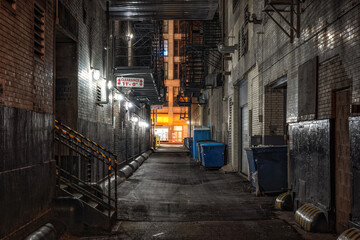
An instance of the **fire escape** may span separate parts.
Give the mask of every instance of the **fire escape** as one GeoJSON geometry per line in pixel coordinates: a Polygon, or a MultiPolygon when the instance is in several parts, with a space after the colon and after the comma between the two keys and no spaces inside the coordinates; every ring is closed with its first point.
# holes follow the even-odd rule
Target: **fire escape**
{"type": "Polygon", "coordinates": [[[182,32],[184,36],[182,40],[183,45],[181,54],[182,58],[180,74],[181,91],[177,97],[176,102],[181,106],[190,106],[191,103],[202,103],[200,97],[205,86],[205,79],[209,72],[215,72],[221,70],[222,55],[217,50],[217,45],[221,40],[221,27],[217,16],[215,16],[214,20],[206,21],[187,21],[183,26],[182,32]]]}
{"type": "Polygon", "coordinates": [[[164,53],[162,37],[162,26],[161,21],[119,21],[115,22],[114,43],[115,54],[114,58],[115,76],[139,77],[145,79],[144,88],[134,89],[136,88],[131,89],[131,95],[141,103],[152,104],[160,104],[164,102],[164,71],[163,67],[164,63],[164,53]]]}

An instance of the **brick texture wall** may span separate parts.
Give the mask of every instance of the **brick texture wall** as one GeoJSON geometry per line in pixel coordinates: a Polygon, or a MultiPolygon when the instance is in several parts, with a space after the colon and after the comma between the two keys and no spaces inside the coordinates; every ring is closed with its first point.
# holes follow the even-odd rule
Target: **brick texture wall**
{"type": "Polygon", "coordinates": [[[268,87],[265,88],[264,105],[264,135],[268,135],[272,136],[277,135],[283,135],[284,133],[284,89],[273,89],[268,87]]]}
{"type": "MultiPolygon", "coordinates": [[[[43,5],[45,12],[45,44],[44,60],[39,59],[34,53],[34,1],[20,0],[16,1],[16,10],[12,9],[6,0],[0,0],[0,7],[0,149],[0,213],[0,238],[11,235],[14,239],[21,239],[25,237],[17,231],[33,220],[46,219],[48,215],[51,201],[54,195],[55,179],[55,165],[53,159],[53,137],[54,113],[53,98],[54,66],[53,56],[54,1],[35,1],[43,5]]],[[[36,222],[42,221],[34,221],[34,223],[26,226],[36,228],[36,222]]]]}
{"type": "MultiPolygon", "coordinates": [[[[240,9],[233,12],[231,8],[227,10],[227,27],[225,31],[229,39],[236,39],[238,30],[244,16],[241,11],[248,2],[250,13],[256,13],[259,18],[263,19],[263,24],[250,24],[249,32],[253,34],[250,39],[248,57],[243,57],[238,61],[233,61],[228,68],[232,73],[230,83],[242,80],[252,66],[252,55],[259,70],[251,78],[259,81],[249,81],[249,108],[252,112],[252,124],[251,134],[260,133],[264,136],[270,134],[283,135],[283,128],[280,128],[280,123],[283,116],[280,110],[283,106],[281,90],[267,88],[282,77],[287,77],[287,96],[286,119],[287,123],[300,121],[298,114],[299,89],[303,83],[299,81],[299,67],[315,57],[319,58],[317,95],[316,99],[317,103],[316,113],[314,115],[316,119],[327,119],[335,117],[334,112],[335,103],[334,98],[335,92],[344,89],[350,89],[351,100],[350,104],[359,104],[360,98],[360,63],[359,59],[360,53],[359,47],[360,17],[360,2],[355,0],[341,1],[332,0],[306,1],[302,4],[301,25],[301,31],[300,38],[291,43],[289,39],[274,22],[261,11],[264,6],[255,1],[249,0],[239,5],[240,9]],[[263,131],[259,131],[260,126],[256,115],[263,115],[263,131]]],[[[282,26],[289,29],[276,13],[272,13],[282,26]]],[[[349,182],[342,187],[350,190],[349,182]]],[[[349,202],[348,197],[343,202],[349,202]]],[[[231,56],[236,58],[236,53],[231,56]]]]}

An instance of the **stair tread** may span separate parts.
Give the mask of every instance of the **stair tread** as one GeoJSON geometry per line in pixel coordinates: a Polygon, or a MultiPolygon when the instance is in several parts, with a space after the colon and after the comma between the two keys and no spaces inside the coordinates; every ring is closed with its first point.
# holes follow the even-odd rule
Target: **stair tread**
{"type": "MultiPolygon", "coordinates": [[[[107,216],[108,216],[109,210],[103,210],[102,213],[107,216]]],[[[115,210],[111,210],[110,212],[110,216],[112,216],[115,212],[115,210]]]]}
{"type": "Polygon", "coordinates": [[[72,194],[74,197],[80,199],[83,195],[83,194],[76,192],[72,194]]]}
{"type": "Polygon", "coordinates": [[[60,189],[64,189],[68,188],[68,185],[64,184],[60,184],[60,189]]]}
{"type": "Polygon", "coordinates": [[[85,202],[92,207],[95,208],[99,205],[99,204],[95,202],[90,200],[90,201],[85,202]]]}

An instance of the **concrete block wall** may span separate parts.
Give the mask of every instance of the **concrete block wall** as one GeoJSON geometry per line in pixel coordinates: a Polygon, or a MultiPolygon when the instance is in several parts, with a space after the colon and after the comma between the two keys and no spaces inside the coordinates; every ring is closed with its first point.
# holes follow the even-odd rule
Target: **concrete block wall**
{"type": "Polygon", "coordinates": [[[54,124],[53,107],[53,92],[54,72],[53,53],[54,1],[35,1],[45,9],[45,46],[44,59],[37,58],[34,53],[34,1],[16,0],[16,9],[11,7],[8,1],[0,0],[0,7],[0,112],[0,213],[0,238],[11,236],[22,240],[22,235],[15,236],[19,229],[26,228],[25,226],[34,226],[30,223],[36,220],[48,218],[50,203],[54,195],[55,179],[55,164],[53,160],[53,128],[54,124]]]}

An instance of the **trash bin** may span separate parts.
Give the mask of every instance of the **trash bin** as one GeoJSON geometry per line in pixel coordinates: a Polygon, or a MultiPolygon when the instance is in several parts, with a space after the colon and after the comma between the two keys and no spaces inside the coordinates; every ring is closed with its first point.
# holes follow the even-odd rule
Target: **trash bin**
{"type": "Polygon", "coordinates": [[[198,151],[197,146],[197,142],[201,140],[209,140],[211,139],[210,134],[210,128],[200,127],[196,127],[193,129],[193,133],[192,154],[194,159],[199,159],[198,151]]]}
{"type": "Polygon", "coordinates": [[[184,146],[187,147],[188,139],[189,138],[184,138],[183,141],[184,146]]]}
{"type": "Polygon", "coordinates": [[[201,144],[202,152],[203,157],[202,155],[203,162],[202,160],[202,165],[207,168],[212,167],[222,167],[224,164],[224,155],[225,145],[226,144],[222,143],[210,142],[212,143],[203,143],[201,144]]]}
{"type": "Polygon", "coordinates": [[[256,193],[277,192],[282,192],[288,188],[287,183],[287,146],[263,146],[261,147],[254,147],[246,149],[249,165],[250,178],[253,186],[256,190],[256,193]]]}
{"type": "Polygon", "coordinates": [[[187,146],[193,156],[192,150],[193,148],[192,149],[193,142],[193,138],[189,138],[187,143],[189,144],[187,146]]]}
{"type": "Polygon", "coordinates": [[[198,141],[197,142],[197,147],[199,159],[198,159],[201,163],[203,162],[203,158],[201,157],[203,157],[201,145],[205,143],[208,143],[217,142],[213,140],[200,140],[198,141]]]}

